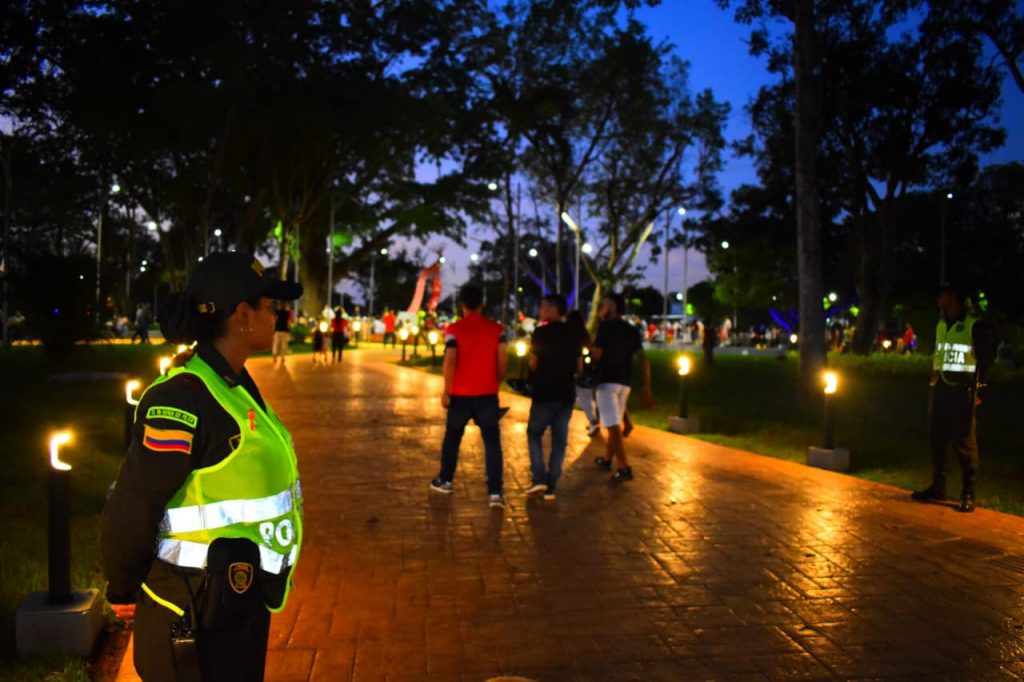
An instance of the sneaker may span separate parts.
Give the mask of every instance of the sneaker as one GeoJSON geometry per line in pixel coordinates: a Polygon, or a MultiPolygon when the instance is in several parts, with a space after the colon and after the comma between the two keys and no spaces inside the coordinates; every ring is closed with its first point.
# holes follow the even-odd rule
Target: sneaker
{"type": "Polygon", "coordinates": [[[552,488],[548,488],[545,492],[543,498],[546,501],[554,501],[556,498],[556,491],[552,488]]]}
{"type": "Polygon", "coordinates": [[[431,490],[445,494],[451,494],[453,491],[453,483],[450,481],[445,481],[438,477],[431,481],[430,486],[431,490]]]}
{"type": "Polygon", "coordinates": [[[600,427],[599,423],[590,423],[587,428],[587,435],[592,438],[600,433],[600,427]]]}
{"type": "Polygon", "coordinates": [[[612,475],[612,481],[616,482],[620,482],[631,481],[634,477],[630,467],[627,467],[619,469],[612,475]]]}
{"type": "Polygon", "coordinates": [[[547,490],[547,485],[542,483],[533,483],[526,491],[526,495],[532,495],[547,490]]]}
{"type": "Polygon", "coordinates": [[[494,509],[503,509],[505,506],[505,502],[502,494],[490,494],[489,497],[489,506],[494,509]]]}

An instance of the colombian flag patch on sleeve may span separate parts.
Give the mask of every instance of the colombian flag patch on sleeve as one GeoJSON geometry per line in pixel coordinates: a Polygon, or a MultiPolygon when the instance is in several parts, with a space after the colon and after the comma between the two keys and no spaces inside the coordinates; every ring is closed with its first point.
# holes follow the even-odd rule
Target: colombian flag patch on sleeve
{"type": "Polygon", "coordinates": [[[145,424],[144,431],[144,445],[149,449],[160,452],[176,452],[190,454],[194,435],[189,431],[157,429],[145,424]]]}

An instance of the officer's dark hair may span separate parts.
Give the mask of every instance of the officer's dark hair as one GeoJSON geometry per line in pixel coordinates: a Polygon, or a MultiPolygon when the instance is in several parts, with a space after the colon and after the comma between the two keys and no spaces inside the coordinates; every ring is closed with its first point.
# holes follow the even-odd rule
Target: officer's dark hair
{"type": "Polygon", "coordinates": [[[568,308],[566,298],[560,294],[554,293],[543,295],[542,301],[555,306],[560,316],[565,316],[568,308]]]}
{"type": "Polygon", "coordinates": [[[478,285],[471,283],[467,283],[460,288],[459,298],[460,302],[468,309],[474,311],[479,310],[483,304],[483,291],[478,285]]]}
{"type": "Polygon", "coordinates": [[[620,294],[616,292],[611,292],[604,295],[603,298],[612,302],[616,308],[616,314],[620,316],[624,314],[626,307],[625,298],[620,294]]]}
{"type": "MultiPolygon", "coordinates": [[[[187,291],[183,293],[172,293],[161,303],[157,317],[161,332],[168,342],[176,344],[190,344],[197,341],[201,343],[211,343],[223,335],[229,318],[235,312],[235,308],[218,309],[211,313],[204,313],[199,311],[198,305],[187,291]]],[[[261,296],[244,301],[255,310],[260,307],[261,296]]]]}

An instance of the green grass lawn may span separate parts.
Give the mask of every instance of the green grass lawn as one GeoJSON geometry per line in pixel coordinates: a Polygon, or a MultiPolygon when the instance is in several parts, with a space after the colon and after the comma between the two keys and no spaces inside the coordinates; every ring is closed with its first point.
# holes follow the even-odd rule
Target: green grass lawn
{"type": "Polygon", "coordinates": [[[124,372],[147,383],[157,375],[157,356],[167,353],[167,346],[127,346],[99,345],[78,348],[66,363],[51,364],[38,347],[0,351],[0,412],[6,438],[4,467],[0,468],[0,515],[4,520],[0,543],[0,679],[88,679],[87,664],[75,657],[19,662],[14,653],[14,613],[28,592],[47,589],[47,526],[46,497],[48,465],[47,437],[51,430],[68,427],[74,430],[74,440],[61,457],[71,463],[72,579],[74,588],[102,587],[98,522],[109,484],[115,479],[123,454],[123,382],[110,381],[60,383],[47,381],[49,376],[66,372],[124,372]]]}
{"type": "MultiPolygon", "coordinates": [[[[830,363],[842,378],[837,400],[837,446],[851,450],[851,474],[905,488],[921,487],[930,481],[931,467],[926,435],[928,382],[931,358],[887,355],[866,357],[830,356],[830,363]]],[[[820,444],[823,436],[823,406],[821,394],[802,400],[798,388],[798,363],[793,355],[785,359],[718,355],[712,368],[707,368],[698,355],[690,381],[690,413],[701,421],[698,438],[793,461],[805,461],[807,446],[820,444]]],[[[1024,410],[1024,373],[996,371],[978,416],[978,433],[981,464],[977,495],[980,505],[1024,516],[1024,466],[1021,437],[1013,423],[1024,410]]],[[[678,379],[674,372],[674,354],[666,351],[649,351],[657,404],[651,411],[641,408],[636,390],[630,400],[630,413],[639,423],[665,429],[669,415],[678,413],[678,379]]],[[[949,493],[959,493],[959,464],[951,452],[949,493]]]]}

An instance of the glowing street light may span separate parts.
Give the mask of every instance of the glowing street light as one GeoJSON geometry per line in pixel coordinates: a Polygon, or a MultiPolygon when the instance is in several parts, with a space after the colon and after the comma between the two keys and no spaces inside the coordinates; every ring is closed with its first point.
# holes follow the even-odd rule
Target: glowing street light
{"type": "Polygon", "coordinates": [[[126,382],[125,387],[125,391],[126,403],[131,406],[136,406],[140,403],[139,398],[135,397],[134,393],[141,387],[141,381],[133,379],[126,382]]]}
{"type": "Polygon", "coordinates": [[[386,247],[382,247],[379,251],[380,255],[384,256],[388,255],[389,251],[386,247]]]}
{"type": "Polygon", "coordinates": [[[322,333],[326,333],[328,328],[328,326],[326,322],[325,321],[321,321],[318,326],[320,332],[322,333]]]}
{"type": "Polygon", "coordinates": [[[882,345],[883,349],[887,351],[891,349],[892,344],[891,340],[887,339],[883,340],[882,345]]]}
{"type": "Polygon", "coordinates": [[[534,258],[538,257],[538,252],[536,248],[530,248],[528,252],[529,257],[534,258]]]}
{"type": "Polygon", "coordinates": [[[49,452],[50,468],[48,492],[48,515],[49,519],[48,538],[48,569],[49,589],[47,599],[47,604],[64,604],[72,601],[70,578],[70,549],[69,496],[69,473],[72,468],[70,464],[60,459],[60,448],[72,442],[73,434],[68,429],[51,434],[49,441],[49,452]]]}
{"type": "Polygon", "coordinates": [[[583,244],[581,248],[583,253],[589,255],[591,254],[593,250],[593,246],[588,242],[583,244]]]}
{"type": "Polygon", "coordinates": [[[525,380],[527,372],[526,367],[527,363],[525,358],[529,350],[529,344],[521,339],[516,341],[514,347],[516,356],[519,358],[520,372],[520,379],[525,380]]]}
{"type": "Polygon", "coordinates": [[[158,230],[158,224],[154,221],[149,221],[147,224],[147,229],[152,232],[154,232],[158,230]]]}
{"type": "Polygon", "coordinates": [[[799,342],[799,337],[797,333],[792,333],[789,337],[789,341],[791,345],[795,345],[799,342]]]}
{"type": "Polygon", "coordinates": [[[431,362],[432,366],[436,366],[436,348],[439,338],[437,331],[432,330],[427,333],[427,338],[431,351],[431,362]]]}
{"type": "Polygon", "coordinates": [[[121,190],[121,186],[117,183],[116,182],[111,185],[110,189],[110,193],[113,194],[118,194],[121,190]]]}
{"type": "Polygon", "coordinates": [[[838,296],[836,292],[830,292],[828,295],[828,300],[833,303],[834,303],[838,300],[838,296]]]}
{"type": "Polygon", "coordinates": [[[71,432],[66,430],[52,434],[49,440],[50,467],[55,471],[70,471],[72,468],[70,464],[60,459],[60,448],[65,445],[71,442],[73,436],[71,432]]]}
{"type": "Polygon", "coordinates": [[[402,355],[401,362],[404,363],[406,362],[406,350],[407,344],[409,337],[409,330],[403,327],[399,330],[398,334],[402,344],[402,355]]]}
{"type": "Polygon", "coordinates": [[[721,247],[723,250],[727,250],[730,248],[730,244],[727,240],[723,240],[721,243],[721,247]]]}
{"type": "Polygon", "coordinates": [[[489,190],[493,192],[493,191],[497,191],[498,187],[497,183],[496,183],[492,181],[487,184],[488,191],[489,190]]]}
{"type": "Polygon", "coordinates": [[[158,363],[160,375],[166,375],[173,362],[172,357],[164,356],[159,359],[158,363]]]}
{"type": "Polygon", "coordinates": [[[479,260],[479,254],[474,252],[470,256],[470,260],[474,263],[478,262],[479,260]]]}
{"type": "Polygon", "coordinates": [[[445,257],[444,256],[440,256],[439,258],[439,262],[442,264],[444,264],[447,262],[445,257]]]}
{"type": "Polygon", "coordinates": [[[678,215],[683,216],[685,216],[688,210],[684,207],[680,207],[677,212],[678,212],[678,215]]]}
{"type": "Polygon", "coordinates": [[[823,446],[824,449],[829,450],[835,449],[835,410],[834,397],[837,393],[839,385],[839,377],[837,373],[833,371],[826,371],[822,374],[824,385],[823,389],[825,397],[825,436],[823,446]]]}
{"type": "Polygon", "coordinates": [[[678,417],[683,420],[689,420],[688,407],[688,377],[692,368],[692,362],[689,356],[685,355],[681,355],[676,359],[677,371],[679,377],[680,393],[679,412],[678,417]]]}

